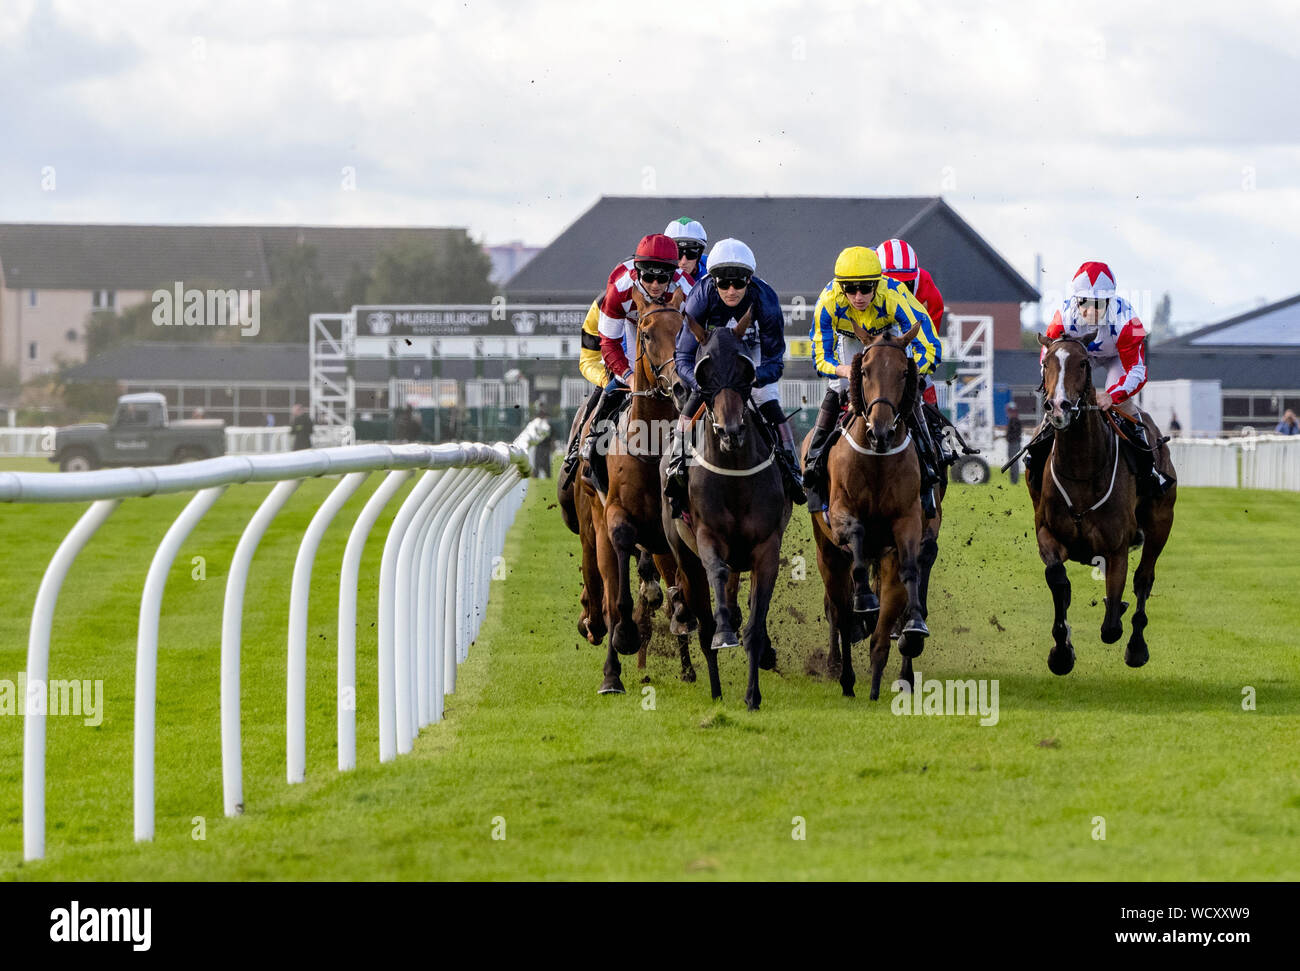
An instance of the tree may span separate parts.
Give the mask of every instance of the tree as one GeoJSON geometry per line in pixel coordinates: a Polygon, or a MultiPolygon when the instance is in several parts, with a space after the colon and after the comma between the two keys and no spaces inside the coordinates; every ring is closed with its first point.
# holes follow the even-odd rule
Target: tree
{"type": "Polygon", "coordinates": [[[488,279],[491,269],[490,260],[481,246],[465,235],[458,234],[439,250],[426,240],[409,239],[396,243],[380,252],[366,295],[366,302],[374,304],[487,303],[495,294],[495,288],[488,279]]]}
{"type": "Polygon", "coordinates": [[[1154,344],[1172,337],[1171,324],[1171,298],[1169,293],[1165,291],[1153,314],[1150,330],[1150,343],[1154,344]]]}
{"type": "Polygon", "coordinates": [[[328,287],[317,265],[318,252],[315,246],[302,244],[274,252],[269,261],[272,286],[262,301],[259,339],[270,342],[304,343],[307,339],[307,326],[311,313],[329,312],[337,303],[338,295],[328,287]]]}

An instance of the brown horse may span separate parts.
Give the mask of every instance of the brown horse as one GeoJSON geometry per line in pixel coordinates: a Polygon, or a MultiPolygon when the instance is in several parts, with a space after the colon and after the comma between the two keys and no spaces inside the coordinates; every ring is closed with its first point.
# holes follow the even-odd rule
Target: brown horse
{"type": "MultiPolygon", "coordinates": [[[[662,508],[663,527],[676,556],[687,603],[699,622],[700,646],[707,662],[712,698],[722,697],[716,651],[740,645],[737,588],[740,572],[751,572],[750,619],[743,635],[748,661],[747,708],[757,711],[762,703],[757,670],[775,668],[775,658],[767,628],[767,617],[779,570],[781,541],[792,510],[775,457],[778,444],[749,400],[755,375],[754,363],[744,354],[741,339],[753,320],[748,311],[734,330],[721,326],[708,335],[693,321],[689,322],[702,348],[695,374],[706,401],[701,440],[687,451],[695,456],[687,468],[690,526],[682,519],[673,520],[668,504],[662,508]],[[714,605],[710,610],[710,588],[714,605]]],[[[668,459],[664,460],[660,479],[666,484],[668,459]]]]}
{"type": "Polygon", "coordinates": [[[583,545],[583,617],[579,628],[593,644],[599,644],[606,629],[611,632],[600,693],[624,693],[618,656],[634,654],[644,649],[651,633],[650,612],[663,598],[657,582],[660,575],[674,593],[668,604],[673,633],[678,635],[683,680],[695,680],[686,634],[694,622],[677,587],[677,567],[663,533],[660,517],[661,493],[657,467],[677,412],[670,380],[676,337],[683,323],[680,292],[667,304],[653,304],[634,288],[630,291],[638,309],[636,362],[631,387],[632,402],[619,416],[613,436],[606,435],[595,444],[606,454],[609,488],[602,496],[580,475],[576,489],[576,504],[583,545]],[[633,560],[640,562],[642,609],[635,609],[629,572],[633,560]]]}
{"type": "Polygon", "coordinates": [[[812,513],[819,568],[824,582],[833,649],[837,641],[842,654],[840,681],[844,696],[854,696],[855,675],[852,664],[851,644],[871,634],[872,699],[877,700],[895,619],[903,618],[899,649],[904,658],[902,677],[912,682],[912,659],[921,653],[929,633],[925,623],[918,558],[924,532],[920,498],[920,466],[902,418],[914,405],[918,381],[916,366],[906,348],[919,329],[919,323],[899,339],[883,335],[873,341],[865,331],[856,329],[865,349],[853,359],[850,387],[851,421],[827,454],[829,501],[825,519],[819,510],[812,513]],[[869,566],[876,562],[882,600],[878,600],[870,585],[869,566]]]}
{"type": "MultiPolygon", "coordinates": [[[[1141,667],[1150,657],[1143,633],[1148,621],[1145,606],[1153,585],[1155,563],[1168,539],[1173,523],[1176,485],[1160,497],[1140,498],[1136,478],[1121,455],[1118,431],[1097,404],[1087,346],[1096,337],[1094,332],[1052,340],[1040,335],[1038,340],[1047,349],[1043,366],[1044,409],[1055,434],[1038,493],[1029,490],[1035,507],[1036,539],[1055,609],[1053,628],[1054,645],[1048,656],[1049,669],[1058,676],[1070,673],[1076,660],[1066,617],[1072,592],[1065,566],[1067,559],[1103,567],[1106,576],[1106,607],[1101,629],[1102,642],[1112,645],[1123,633],[1122,615],[1129,605],[1121,600],[1128,574],[1128,552],[1141,528],[1142,554],[1132,582],[1138,603],[1124,657],[1129,667],[1141,667]]],[[[1172,465],[1168,451],[1147,415],[1140,416],[1148,426],[1149,441],[1156,443],[1158,465],[1172,478],[1172,465]]]]}

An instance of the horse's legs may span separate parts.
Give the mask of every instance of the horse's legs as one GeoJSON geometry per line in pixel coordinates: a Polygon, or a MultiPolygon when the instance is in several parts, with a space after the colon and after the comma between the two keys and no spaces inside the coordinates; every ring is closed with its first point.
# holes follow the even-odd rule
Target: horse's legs
{"type": "Polygon", "coordinates": [[[1154,500],[1145,511],[1140,511],[1140,518],[1145,537],[1139,564],[1134,575],[1133,583],[1136,600],[1136,608],[1132,623],[1132,632],[1125,651],[1125,663],[1131,667],[1139,667],[1145,664],[1149,658],[1149,651],[1143,634],[1148,622],[1145,606],[1153,586],[1155,563],[1167,542],[1172,527],[1174,508],[1174,495],[1172,491],[1158,500],[1154,500]]]}
{"type": "Polygon", "coordinates": [[[839,677],[842,665],[837,612],[833,602],[829,594],[824,594],[824,615],[829,625],[829,636],[827,666],[827,671],[830,677],[835,678],[839,677]]]}
{"type": "MultiPolygon", "coordinates": [[[[597,574],[600,578],[605,625],[610,625],[617,622],[618,616],[617,592],[604,583],[604,579],[612,574],[617,568],[617,555],[609,539],[607,531],[603,528],[596,531],[597,574]]],[[[621,671],[621,664],[611,636],[603,669],[604,678],[597,692],[602,694],[623,693],[625,689],[620,677],[621,671]]]]}
{"type": "Polygon", "coordinates": [[[1071,671],[1075,662],[1075,653],[1071,642],[1067,614],[1071,598],[1071,588],[1065,565],[1066,551],[1045,526],[1039,526],[1037,533],[1040,556],[1045,564],[1045,578],[1053,597],[1054,609],[1053,633],[1054,645],[1048,656],[1048,667],[1054,674],[1065,675],[1071,671]]]}
{"type": "MultiPolygon", "coordinates": [[[[879,575],[881,606],[880,618],[871,637],[870,655],[871,665],[871,683],[870,700],[878,700],[884,669],[888,660],[891,642],[891,634],[894,622],[906,609],[910,609],[910,595],[905,585],[900,580],[900,572],[897,557],[894,553],[888,553],[879,562],[879,575]]],[[[905,633],[900,643],[900,655],[907,637],[905,633]]]]}
{"type": "Polygon", "coordinates": [[[711,699],[716,700],[721,698],[720,678],[717,659],[717,651],[711,646],[716,630],[716,625],[710,604],[708,578],[701,562],[688,551],[684,551],[680,576],[685,587],[686,602],[698,619],[698,636],[701,651],[705,659],[710,683],[711,699]]]}
{"type": "Polygon", "coordinates": [[[682,630],[675,629],[673,622],[680,612],[690,613],[679,584],[683,582],[681,578],[685,571],[680,569],[674,555],[670,554],[656,554],[654,560],[663,579],[669,588],[669,596],[664,603],[664,611],[670,619],[670,632],[676,636],[681,664],[680,678],[685,682],[692,683],[696,680],[696,674],[690,657],[688,629],[682,630]]]}
{"type": "Polygon", "coordinates": [[[730,573],[715,537],[704,525],[700,524],[697,528],[696,539],[701,561],[707,575],[714,602],[714,614],[716,629],[711,645],[715,650],[739,646],[740,641],[735,630],[728,598],[728,584],[730,573]]]}
{"type": "Polygon", "coordinates": [[[770,670],[775,660],[767,627],[767,617],[779,570],[779,559],[782,534],[778,531],[753,550],[753,567],[750,580],[751,589],[749,603],[750,617],[744,636],[749,663],[749,681],[746,696],[747,708],[752,711],[759,709],[761,701],[758,672],[761,665],[770,670]],[[772,664],[766,664],[770,654],[772,664]]]}
{"type": "Polygon", "coordinates": [[[927,530],[926,534],[921,543],[918,555],[918,566],[920,571],[919,594],[920,604],[923,618],[928,618],[928,587],[932,570],[937,558],[937,537],[932,530],[927,530]]]}
{"type": "Polygon", "coordinates": [[[1119,640],[1123,632],[1122,616],[1129,605],[1122,600],[1128,574],[1127,548],[1113,553],[1105,561],[1105,577],[1106,587],[1105,612],[1100,632],[1101,640],[1106,644],[1113,644],[1119,640]]]}
{"type": "Polygon", "coordinates": [[[591,519],[591,509],[587,507],[582,510],[588,514],[581,522],[583,592],[582,597],[583,613],[579,623],[579,632],[592,644],[599,645],[607,632],[606,614],[604,604],[604,585],[599,563],[599,552],[600,542],[591,519]]]}
{"type": "Polygon", "coordinates": [[[869,627],[874,626],[879,609],[879,602],[871,588],[867,557],[865,553],[865,530],[861,523],[853,519],[847,519],[840,526],[834,538],[840,545],[848,545],[852,556],[852,608],[854,612],[866,614],[866,622],[869,627]]]}
{"type": "MultiPolygon", "coordinates": [[[[925,622],[925,614],[921,604],[920,587],[921,570],[918,561],[922,530],[919,518],[915,515],[910,514],[895,521],[893,530],[897,554],[897,564],[896,577],[900,576],[907,595],[904,622],[899,644],[900,655],[914,657],[921,655],[929,632],[925,622]]],[[[881,585],[882,595],[887,584],[882,575],[881,585]]],[[[892,630],[892,622],[887,631],[892,630]]],[[[919,509],[919,503],[913,507],[919,509]]]]}
{"type": "Polygon", "coordinates": [[[613,554],[617,581],[617,589],[606,589],[606,606],[612,631],[611,640],[612,646],[620,655],[636,654],[640,645],[640,632],[633,616],[634,607],[630,577],[631,562],[637,555],[635,527],[625,511],[620,506],[606,506],[606,528],[613,554]]]}
{"type": "Polygon", "coordinates": [[[729,573],[727,581],[727,603],[730,613],[730,619],[733,629],[739,628],[742,622],[742,614],[739,607],[738,598],[738,591],[742,575],[737,570],[729,573]]]}

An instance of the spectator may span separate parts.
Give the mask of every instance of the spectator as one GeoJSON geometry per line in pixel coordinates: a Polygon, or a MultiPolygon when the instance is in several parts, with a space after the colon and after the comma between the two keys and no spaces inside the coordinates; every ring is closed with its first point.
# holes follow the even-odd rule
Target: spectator
{"type": "Polygon", "coordinates": [[[265,416],[265,423],[266,427],[275,427],[275,418],[273,414],[268,412],[265,416]]]}
{"type": "Polygon", "coordinates": [[[1171,418],[1168,426],[1171,437],[1179,437],[1182,430],[1181,424],[1178,420],[1176,413],[1171,413],[1171,418]]]}
{"type": "Polygon", "coordinates": [[[554,440],[549,421],[549,414],[544,400],[538,403],[537,418],[545,424],[546,436],[535,445],[533,476],[541,478],[550,478],[554,440]]]}
{"type": "Polygon", "coordinates": [[[205,413],[203,407],[195,407],[191,415],[191,419],[196,420],[204,419],[205,413]]]}
{"type": "Polygon", "coordinates": [[[292,411],[293,419],[290,428],[293,439],[293,450],[311,449],[311,439],[314,426],[311,418],[307,415],[305,407],[301,404],[295,404],[292,411]]]}
{"type": "Polygon", "coordinates": [[[1290,409],[1285,411],[1282,421],[1278,425],[1276,429],[1276,434],[1285,435],[1295,435],[1300,434],[1300,424],[1294,411],[1290,409]]]}
{"type": "Polygon", "coordinates": [[[404,442],[417,442],[424,439],[424,429],[422,421],[419,417],[415,416],[413,406],[409,405],[398,411],[394,430],[398,440],[404,442]]]}
{"type": "MultiPolygon", "coordinates": [[[[1007,423],[1006,430],[1007,452],[1008,456],[1014,455],[1020,448],[1023,432],[1021,421],[1016,404],[1013,400],[1006,405],[1007,423]]],[[[1019,462],[1010,465],[1009,474],[1012,484],[1017,484],[1019,480],[1019,462]]]]}

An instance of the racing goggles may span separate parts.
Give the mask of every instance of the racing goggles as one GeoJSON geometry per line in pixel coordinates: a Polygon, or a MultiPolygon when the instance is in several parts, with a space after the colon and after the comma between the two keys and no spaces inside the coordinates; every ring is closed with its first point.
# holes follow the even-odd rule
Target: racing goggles
{"type": "Polygon", "coordinates": [[[840,281],[840,285],[843,291],[847,295],[854,295],[861,293],[869,295],[875,292],[879,282],[879,278],[868,281],[840,281]]]}
{"type": "Polygon", "coordinates": [[[654,284],[668,284],[676,271],[659,265],[649,264],[643,264],[637,266],[639,280],[643,283],[654,284]]]}
{"type": "Polygon", "coordinates": [[[747,274],[726,273],[713,276],[714,283],[719,291],[726,290],[743,290],[750,284],[751,276],[747,274]]]}

